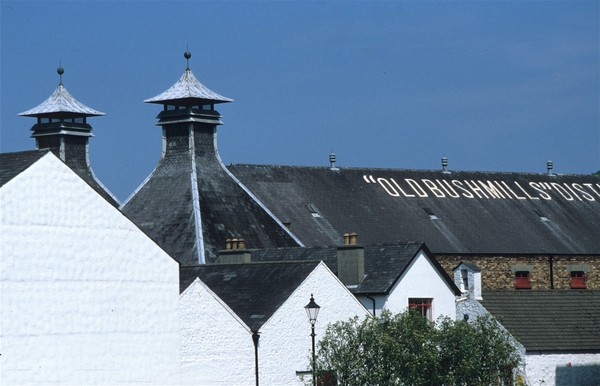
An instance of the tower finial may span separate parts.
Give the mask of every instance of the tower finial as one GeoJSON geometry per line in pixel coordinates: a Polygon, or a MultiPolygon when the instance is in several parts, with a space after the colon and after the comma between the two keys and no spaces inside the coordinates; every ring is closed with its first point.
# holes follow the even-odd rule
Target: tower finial
{"type": "Polygon", "coordinates": [[[61,60],[59,60],[59,68],[57,70],[58,75],[59,73],[60,85],[62,85],[62,74],[64,73],[64,69],[63,69],[61,64],[61,60]]]}
{"type": "Polygon", "coordinates": [[[189,65],[189,59],[191,58],[191,54],[187,45],[186,46],[186,53],[185,51],[184,56],[186,59],[186,66],[187,66],[186,70],[190,70],[189,65]]]}

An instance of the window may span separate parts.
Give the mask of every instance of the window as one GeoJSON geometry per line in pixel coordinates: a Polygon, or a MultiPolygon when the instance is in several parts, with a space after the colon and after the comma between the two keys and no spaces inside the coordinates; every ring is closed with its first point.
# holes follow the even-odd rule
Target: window
{"type": "Polygon", "coordinates": [[[530,272],[528,271],[516,271],[515,274],[515,280],[516,278],[515,287],[517,289],[532,289],[529,279],[530,272]]]}
{"type": "Polygon", "coordinates": [[[468,271],[465,269],[461,269],[461,291],[464,292],[468,291],[469,289],[468,275],[468,271]]]}
{"type": "Polygon", "coordinates": [[[582,271],[571,271],[571,289],[585,289],[587,288],[585,284],[585,273],[582,271]]]}
{"type": "Polygon", "coordinates": [[[413,308],[423,316],[429,320],[432,320],[432,299],[420,298],[409,298],[409,308],[413,308]]]}

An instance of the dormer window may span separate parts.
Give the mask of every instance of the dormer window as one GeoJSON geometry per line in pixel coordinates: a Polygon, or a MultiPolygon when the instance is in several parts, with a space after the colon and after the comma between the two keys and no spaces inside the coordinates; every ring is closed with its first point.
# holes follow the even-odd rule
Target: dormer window
{"type": "Polygon", "coordinates": [[[518,289],[531,289],[532,287],[529,280],[530,272],[528,271],[516,271],[515,274],[515,288],[518,289]]]}
{"type": "Polygon", "coordinates": [[[581,271],[571,271],[571,279],[570,288],[573,289],[585,289],[587,288],[585,282],[585,272],[581,271]]]}

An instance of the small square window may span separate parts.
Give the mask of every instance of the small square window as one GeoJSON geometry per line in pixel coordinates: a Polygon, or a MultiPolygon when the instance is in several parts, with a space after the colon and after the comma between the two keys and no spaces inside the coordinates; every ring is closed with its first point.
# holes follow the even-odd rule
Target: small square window
{"type": "Polygon", "coordinates": [[[585,284],[585,273],[582,271],[571,271],[571,289],[585,289],[587,288],[585,284]]]}
{"type": "Polygon", "coordinates": [[[529,277],[530,273],[529,271],[519,271],[515,272],[515,288],[518,289],[531,289],[532,287],[529,281],[529,277]]]}
{"type": "Polygon", "coordinates": [[[409,298],[409,307],[414,309],[421,314],[421,315],[429,320],[432,320],[432,299],[422,298],[409,298]]]}

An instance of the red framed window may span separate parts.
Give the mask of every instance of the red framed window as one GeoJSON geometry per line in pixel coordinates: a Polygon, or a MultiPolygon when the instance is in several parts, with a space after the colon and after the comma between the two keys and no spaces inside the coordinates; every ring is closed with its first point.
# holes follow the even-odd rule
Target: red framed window
{"type": "Polygon", "coordinates": [[[515,288],[518,289],[531,289],[532,287],[529,280],[530,272],[528,271],[517,271],[515,274],[515,288]]]}
{"type": "Polygon", "coordinates": [[[432,320],[432,299],[424,298],[409,298],[409,307],[418,311],[421,315],[429,320],[432,320]]]}
{"type": "Polygon", "coordinates": [[[582,271],[571,271],[571,289],[585,289],[587,288],[585,284],[585,273],[582,271]]]}

